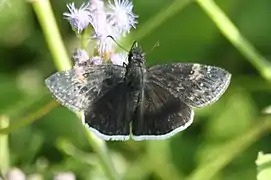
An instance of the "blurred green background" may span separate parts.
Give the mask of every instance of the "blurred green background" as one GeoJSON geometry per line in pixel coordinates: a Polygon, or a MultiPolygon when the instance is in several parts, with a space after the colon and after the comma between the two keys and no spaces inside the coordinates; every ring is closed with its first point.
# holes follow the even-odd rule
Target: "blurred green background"
{"type": "MultiPolygon", "coordinates": [[[[165,62],[194,62],[222,67],[232,73],[232,81],[229,88],[219,101],[212,106],[196,110],[194,122],[188,129],[165,141],[121,142],[110,142],[106,143],[108,150],[107,154],[117,173],[125,179],[152,180],[175,180],[179,179],[200,180],[252,180],[256,179],[257,171],[255,161],[260,150],[266,153],[271,153],[271,118],[268,114],[268,108],[271,104],[271,79],[264,78],[249,59],[224,36],[210,17],[203,10],[197,2],[186,0],[134,0],[134,12],[139,15],[139,23],[136,30],[131,33],[129,40],[138,40],[148,53],[157,42],[161,45],[146,55],[148,65],[165,62]]],[[[53,99],[44,85],[44,79],[56,71],[47,43],[39,22],[30,2],[25,0],[0,0],[0,123],[2,127],[6,127],[6,122],[15,125],[8,136],[4,134],[0,135],[0,165],[3,174],[12,167],[17,167],[27,175],[36,174],[42,175],[44,179],[50,179],[59,172],[73,172],[78,179],[90,179],[97,180],[108,179],[100,159],[95,150],[91,137],[87,136],[75,114],[62,106],[51,107],[50,103],[53,99]]],[[[261,55],[267,59],[271,56],[271,0],[250,1],[246,0],[215,0],[217,4],[261,55]]],[[[66,4],[72,1],[62,0],[51,0],[52,7],[69,56],[80,43],[67,21],[63,19],[62,13],[67,11],[66,4]]],[[[77,7],[84,1],[75,1],[77,7]]],[[[268,64],[263,66],[268,68],[268,64]]]]}

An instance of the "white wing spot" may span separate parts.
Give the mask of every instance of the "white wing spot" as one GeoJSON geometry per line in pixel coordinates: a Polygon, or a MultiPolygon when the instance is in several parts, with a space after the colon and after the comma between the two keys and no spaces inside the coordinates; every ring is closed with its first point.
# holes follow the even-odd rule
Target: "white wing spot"
{"type": "Polygon", "coordinates": [[[190,76],[190,80],[199,80],[202,76],[202,74],[200,72],[201,69],[201,65],[199,64],[194,64],[192,67],[192,72],[194,73],[190,76]]]}

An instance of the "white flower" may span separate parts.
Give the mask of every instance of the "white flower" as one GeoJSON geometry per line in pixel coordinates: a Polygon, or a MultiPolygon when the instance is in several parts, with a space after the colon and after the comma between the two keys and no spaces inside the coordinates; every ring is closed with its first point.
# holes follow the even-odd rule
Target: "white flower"
{"type": "Polygon", "coordinates": [[[104,3],[100,0],[91,0],[90,9],[91,13],[90,18],[91,16],[90,22],[94,30],[94,34],[92,38],[96,39],[97,41],[98,51],[100,55],[104,54],[108,54],[113,51],[113,44],[112,40],[107,38],[108,35],[111,35],[115,37],[119,36],[118,34],[114,34],[112,27],[107,21],[107,15],[105,9],[104,3]]]}
{"type": "Polygon", "coordinates": [[[113,4],[110,0],[107,8],[101,0],[91,0],[90,3],[91,18],[91,22],[90,22],[94,29],[94,37],[97,41],[98,50],[100,55],[109,54],[114,51],[115,44],[108,36],[112,36],[115,40],[119,40],[123,36],[130,32],[130,28],[135,26],[136,22],[135,18],[137,17],[132,13],[133,4],[126,0],[122,1],[118,0],[114,0],[113,4]]]}
{"type": "Polygon", "coordinates": [[[95,65],[101,65],[104,61],[100,56],[96,56],[94,57],[90,60],[92,64],[93,63],[95,65]]]}
{"type": "Polygon", "coordinates": [[[79,33],[86,28],[87,28],[90,23],[90,16],[91,14],[89,10],[89,3],[85,4],[82,4],[79,9],[76,8],[74,4],[75,3],[70,3],[72,4],[68,4],[67,6],[70,12],[68,13],[63,13],[63,14],[65,17],[70,23],[73,28],[79,33]]]}
{"type": "Polygon", "coordinates": [[[78,66],[79,66],[84,63],[88,61],[89,60],[89,56],[87,52],[84,50],[80,49],[76,49],[74,53],[73,54],[72,58],[74,62],[75,65],[78,66]]]}
{"type": "Polygon", "coordinates": [[[104,2],[101,0],[89,0],[90,5],[89,6],[90,11],[100,10],[104,11],[104,2]]]}
{"type": "Polygon", "coordinates": [[[93,27],[95,32],[94,37],[97,38],[101,37],[102,35],[106,34],[107,29],[108,29],[106,21],[106,16],[104,4],[101,0],[90,0],[90,2],[89,9],[91,13],[90,16],[90,22],[92,26],[93,27]]]}
{"type": "Polygon", "coordinates": [[[67,20],[68,19],[70,23],[79,33],[90,25],[93,27],[93,33],[91,36],[92,39],[96,41],[96,48],[100,57],[108,57],[110,60],[110,57],[115,51],[116,44],[109,36],[113,37],[115,41],[118,41],[128,33],[129,33],[131,28],[135,28],[137,16],[132,12],[133,5],[130,1],[126,0],[110,0],[107,5],[101,0],[89,0],[88,4],[84,4],[78,9],[76,9],[74,3],[68,4],[67,6],[70,12],[71,13],[63,13],[67,20]]]}
{"type": "Polygon", "coordinates": [[[54,176],[54,180],[76,180],[76,179],[75,175],[71,172],[62,172],[58,173],[58,174],[54,176]]]}
{"type": "Polygon", "coordinates": [[[74,53],[73,54],[72,58],[74,62],[75,66],[80,67],[80,66],[83,67],[88,64],[90,63],[95,65],[99,65],[103,63],[104,60],[99,56],[95,56],[90,58],[88,54],[85,50],[80,49],[76,49],[74,53]]]}
{"type": "Polygon", "coordinates": [[[124,36],[128,33],[130,32],[131,27],[135,28],[135,24],[138,22],[136,20],[137,16],[132,12],[133,8],[133,4],[127,0],[114,0],[114,2],[113,4],[110,0],[108,7],[110,8],[110,12],[106,13],[108,14],[108,20],[110,25],[116,28],[116,30],[121,32],[124,36]]]}
{"type": "Polygon", "coordinates": [[[17,180],[26,180],[26,177],[23,171],[17,168],[13,168],[9,170],[7,174],[7,179],[10,180],[16,179],[17,180]]]}
{"type": "Polygon", "coordinates": [[[123,66],[125,63],[127,66],[128,62],[127,55],[126,53],[119,53],[117,54],[112,54],[111,59],[110,59],[113,64],[123,66]]]}

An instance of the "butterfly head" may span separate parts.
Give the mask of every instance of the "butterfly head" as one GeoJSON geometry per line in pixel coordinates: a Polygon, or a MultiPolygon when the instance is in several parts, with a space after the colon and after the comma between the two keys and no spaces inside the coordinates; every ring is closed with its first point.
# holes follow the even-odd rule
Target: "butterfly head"
{"type": "Polygon", "coordinates": [[[139,42],[135,41],[132,46],[129,52],[128,58],[129,62],[130,63],[134,63],[140,65],[144,64],[145,62],[145,55],[142,50],[142,49],[138,43],[139,42]]]}

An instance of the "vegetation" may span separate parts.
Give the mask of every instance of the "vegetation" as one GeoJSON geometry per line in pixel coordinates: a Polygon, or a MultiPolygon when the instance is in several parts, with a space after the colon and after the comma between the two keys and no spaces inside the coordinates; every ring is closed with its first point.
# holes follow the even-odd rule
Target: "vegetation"
{"type": "MultiPolygon", "coordinates": [[[[217,103],[209,107],[195,110],[195,117],[194,122],[188,129],[165,141],[119,142],[105,142],[97,138],[82,126],[80,121],[74,113],[56,103],[44,84],[44,79],[54,72],[71,68],[70,56],[75,47],[79,47],[81,43],[75,36],[68,22],[63,19],[63,12],[67,11],[66,6],[67,0],[50,1],[46,0],[0,0],[0,58],[0,171],[2,176],[11,171],[13,167],[19,168],[24,174],[46,179],[50,179],[57,174],[63,172],[70,172],[76,175],[77,179],[128,179],[149,180],[154,179],[175,180],[179,179],[192,180],[270,180],[271,162],[270,154],[271,148],[271,106],[271,66],[270,57],[271,41],[270,0],[249,1],[245,0],[173,0],[169,1],[159,0],[152,1],[140,0],[134,0],[134,12],[139,15],[139,23],[136,30],[132,31],[128,37],[119,43],[129,49],[133,40],[138,40],[147,53],[147,61],[149,65],[165,62],[194,62],[222,67],[232,73],[232,81],[228,90],[217,103]],[[151,48],[159,41],[159,47],[151,48]]],[[[83,1],[74,2],[79,6],[83,1]]]]}

